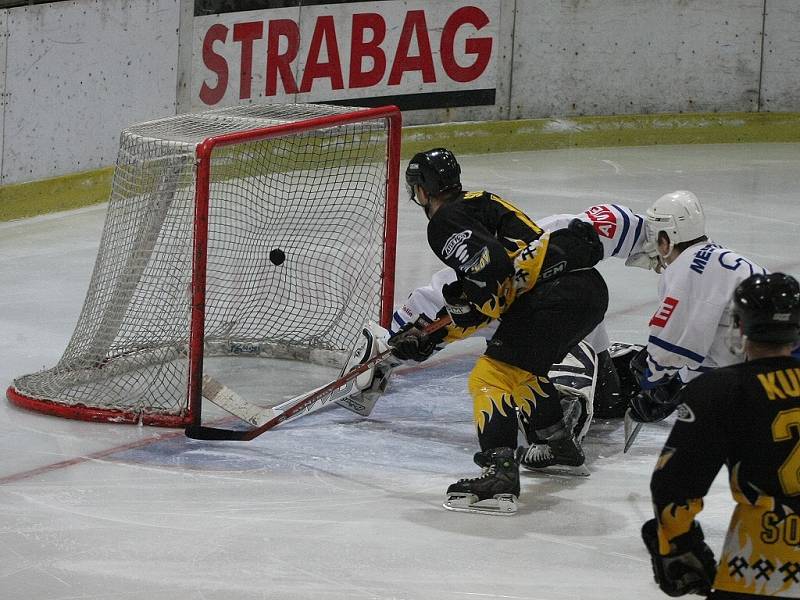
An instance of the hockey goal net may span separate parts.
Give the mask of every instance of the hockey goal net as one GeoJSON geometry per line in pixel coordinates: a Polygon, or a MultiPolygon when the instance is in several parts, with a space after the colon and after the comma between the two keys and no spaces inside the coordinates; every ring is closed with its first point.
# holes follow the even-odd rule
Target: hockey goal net
{"type": "Polygon", "coordinates": [[[17,378],[6,393],[10,401],[22,407],[70,418],[181,427],[199,417],[203,360],[206,356],[242,355],[280,357],[335,363],[356,342],[361,324],[368,318],[387,324],[392,304],[401,115],[394,107],[368,109],[294,104],[236,107],[161,119],[123,130],[102,239],[86,299],[75,330],[61,360],[53,368],[17,378]]]}

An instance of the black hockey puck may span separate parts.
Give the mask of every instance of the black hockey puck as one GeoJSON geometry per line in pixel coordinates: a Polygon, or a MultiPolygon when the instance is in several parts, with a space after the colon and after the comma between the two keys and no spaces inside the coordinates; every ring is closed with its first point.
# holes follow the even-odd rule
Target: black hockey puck
{"type": "Polygon", "coordinates": [[[280,265],[284,262],[286,257],[284,252],[277,248],[270,250],[269,257],[270,261],[275,265],[280,265]]]}

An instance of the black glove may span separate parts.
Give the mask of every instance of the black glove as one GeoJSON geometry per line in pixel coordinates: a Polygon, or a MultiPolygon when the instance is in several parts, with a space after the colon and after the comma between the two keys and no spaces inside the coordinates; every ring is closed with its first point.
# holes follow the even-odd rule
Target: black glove
{"type": "Polygon", "coordinates": [[[663,420],[673,412],[680,403],[678,394],[683,384],[678,376],[665,377],[655,385],[648,381],[649,370],[647,366],[647,349],[642,349],[630,360],[630,371],[641,387],[640,391],[629,400],[630,415],[633,420],[643,423],[649,423],[663,420]]]}
{"type": "Polygon", "coordinates": [[[587,266],[593,266],[603,259],[604,253],[604,248],[598,234],[593,225],[585,221],[578,219],[573,219],[568,225],[567,229],[577,238],[584,242],[585,246],[583,256],[585,262],[587,266]]]}
{"type": "Polygon", "coordinates": [[[473,305],[467,299],[463,289],[463,284],[458,280],[454,282],[446,284],[442,287],[442,293],[446,304],[445,307],[454,325],[463,329],[467,329],[479,326],[487,321],[488,317],[482,313],[473,305]]]}
{"type": "Polygon", "coordinates": [[[648,353],[646,347],[643,347],[631,357],[629,361],[630,370],[636,381],[640,389],[641,389],[643,383],[648,386],[647,380],[650,373],[647,363],[648,353]]]}
{"type": "Polygon", "coordinates": [[[656,391],[660,396],[661,390],[661,386],[647,391],[641,391],[629,400],[630,417],[635,421],[641,423],[651,423],[660,421],[668,417],[676,409],[680,402],[676,400],[666,402],[662,402],[655,397],[650,392],[656,391]]]}
{"type": "Polygon", "coordinates": [[[417,362],[423,362],[431,356],[437,346],[443,339],[446,334],[446,328],[443,328],[429,335],[423,331],[432,322],[421,314],[416,321],[407,323],[393,336],[387,341],[392,350],[392,354],[397,358],[403,360],[413,360],[417,362]]]}
{"type": "Polygon", "coordinates": [[[658,548],[657,525],[656,519],[651,519],[644,524],[641,531],[642,538],[650,554],[655,581],[663,592],[672,597],[688,594],[706,595],[712,586],[716,571],[716,561],[712,551],[704,541],[704,537],[700,524],[694,521],[690,530],[671,541],[672,551],[667,555],[661,555],[658,548]]]}

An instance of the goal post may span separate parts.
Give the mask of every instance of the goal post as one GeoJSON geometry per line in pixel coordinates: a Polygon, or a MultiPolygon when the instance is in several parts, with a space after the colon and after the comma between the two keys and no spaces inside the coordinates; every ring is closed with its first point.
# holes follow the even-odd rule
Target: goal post
{"type": "Polygon", "coordinates": [[[401,124],[397,107],[361,108],[306,104],[241,106],[180,115],[132,126],[122,132],[106,221],[87,296],[71,340],[56,367],[14,379],[6,395],[17,406],[69,418],[179,427],[199,422],[205,356],[253,356],[296,359],[339,365],[358,338],[360,326],[368,318],[388,326],[393,305],[401,124]]]}

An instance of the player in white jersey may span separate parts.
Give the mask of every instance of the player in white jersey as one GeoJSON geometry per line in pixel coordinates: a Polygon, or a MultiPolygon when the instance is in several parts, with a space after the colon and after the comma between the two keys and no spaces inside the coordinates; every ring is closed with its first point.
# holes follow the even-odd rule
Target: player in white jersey
{"type": "Polygon", "coordinates": [[[765,269],[746,257],[709,240],[706,234],[704,212],[696,196],[688,191],[677,191],[660,197],[646,213],[647,238],[655,240],[658,252],[664,266],[659,285],[660,304],[649,323],[649,335],[646,349],[632,361],[642,390],[631,402],[630,416],[637,422],[650,422],[664,419],[677,406],[672,400],[679,389],[702,372],[742,362],[743,356],[732,352],[728,339],[732,323],[730,300],[738,284],[751,275],[767,273],[765,269]]]}
{"type": "MultiPolygon", "coordinates": [[[[535,220],[537,224],[548,232],[566,228],[573,219],[578,219],[592,224],[603,246],[603,258],[616,258],[624,260],[626,265],[654,269],[660,265],[654,244],[647,245],[644,224],[644,217],[635,213],[628,207],[617,204],[602,204],[592,206],[578,214],[559,214],[535,220]]],[[[615,366],[609,351],[611,344],[607,331],[602,323],[584,340],[597,352],[598,364],[598,380],[594,398],[594,415],[603,418],[621,417],[627,407],[628,397],[620,392],[620,385],[615,366]]],[[[395,335],[422,315],[432,321],[445,305],[441,287],[456,280],[455,271],[448,267],[434,273],[430,283],[414,290],[405,301],[394,313],[390,327],[390,335],[395,335]]],[[[493,334],[496,324],[477,333],[488,338],[493,334]]],[[[622,357],[622,362],[631,358],[626,355],[622,357]]]]}

